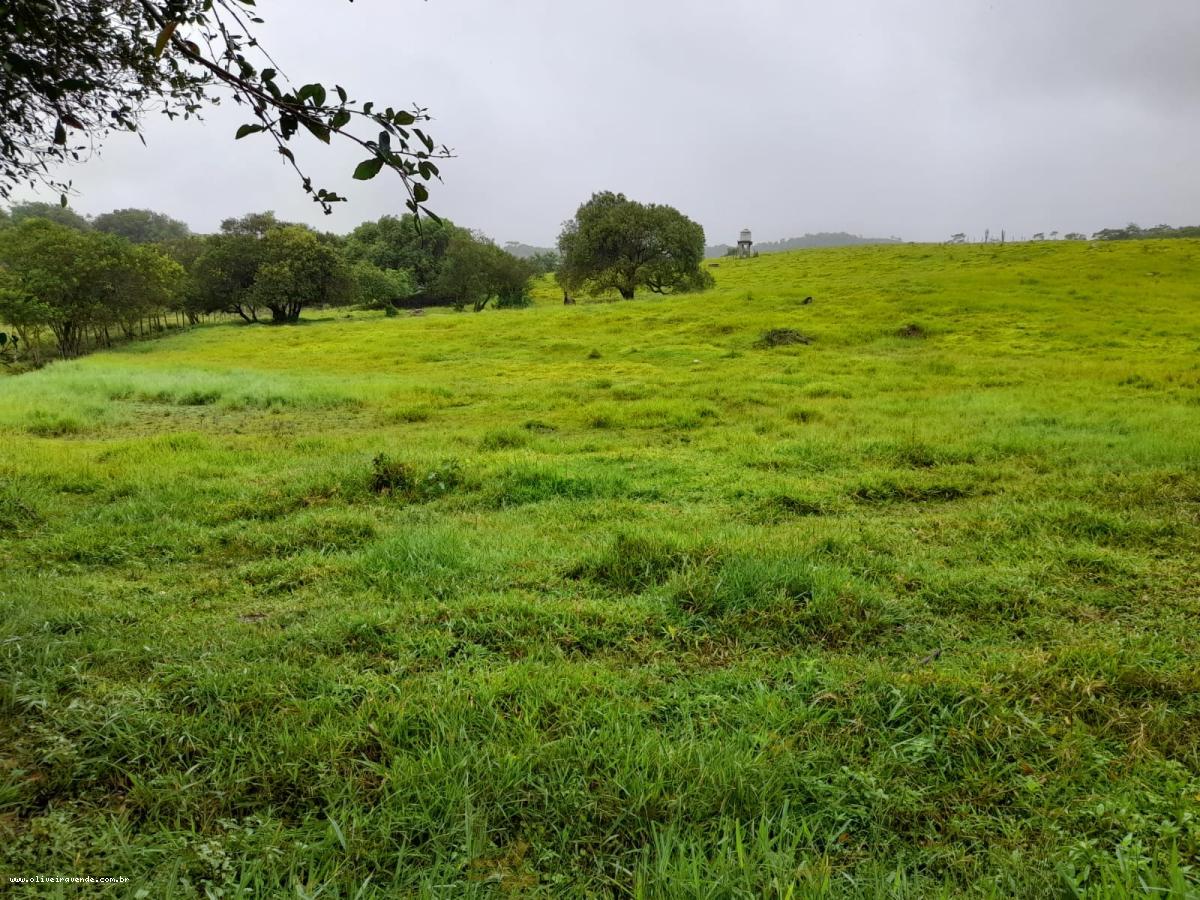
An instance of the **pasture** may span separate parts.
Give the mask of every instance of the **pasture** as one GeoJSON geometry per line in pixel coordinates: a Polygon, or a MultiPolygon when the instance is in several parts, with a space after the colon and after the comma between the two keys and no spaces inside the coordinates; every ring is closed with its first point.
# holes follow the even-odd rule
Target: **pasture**
{"type": "Polygon", "coordinates": [[[531,309],[403,316],[337,312],[289,327],[214,325],[0,380],[0,872],[128,876],[117,896],[490,897],[1126,896],[1196,896],[1200,860],[1200,241],[1176,240],[988,246],[879,246],[715,260],[716,289],[697,295],[562,307],[548,282],[531,309]]]}

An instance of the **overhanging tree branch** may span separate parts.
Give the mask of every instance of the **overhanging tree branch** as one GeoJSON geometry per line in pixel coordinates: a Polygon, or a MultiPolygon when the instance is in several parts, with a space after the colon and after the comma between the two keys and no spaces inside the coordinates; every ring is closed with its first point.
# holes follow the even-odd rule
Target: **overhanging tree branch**
{"type": "Polygon", "coordinates": [[[331,190],[315,187],[296,158],[291,142],[301,129],[327,145],[335,137],[359,146],[368,156],[353,170],[354,179],[369,180],[387,167],[402,179],[411,212],[433,214],[423,205],[429,196],[428,182],[441,178],[437,162],[452,155],[444,145],[438,146],[420,125],[429,119],[425,109],[376,108],[375,102],[351,103],[345,88],[312,82],[294,89],[252,32],[263,20],[254,13],[254,0],[10,0],[0,8],[0,31],[13,37],[0,56],[0,193],[3,198],[20,182],[52,186],[65,197],[71,186],[53,174],[50,167],[85,158],[89,145],[69,145],[68,129],[86,134],[92,146],[112,130],[138,131],[143,113],[157,104],[169,118],[198,116],[205,107],[219,102],[219,92],[227,92],[236,103],[250,105],[255,121],[241,125],[235,138],[268,133],[277,151],[296,172],[305,191],[327,212],[345,197],[331,190]],[[379,132],[374,140],[349,127],[355,120],[379,132]]]}

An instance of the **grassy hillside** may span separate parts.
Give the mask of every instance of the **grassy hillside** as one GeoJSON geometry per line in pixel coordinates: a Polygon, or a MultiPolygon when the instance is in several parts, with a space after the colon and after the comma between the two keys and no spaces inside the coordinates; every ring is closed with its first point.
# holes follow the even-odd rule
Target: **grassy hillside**
{"type": "Polygon", "coordinates": [[[211,326],[0,382],[0,873],[126,876],[148,896],[468,896],[1033,896],[1196,895],[1200,835],[1200,241],[947,247],[867,247],[719,261],[716,290],[697,296],[562,308],[548,285],[541,306],[521,311],[319,320],[291,328],[211,326]],[[811,343],[763,344],[779,328],[811,343]]]}

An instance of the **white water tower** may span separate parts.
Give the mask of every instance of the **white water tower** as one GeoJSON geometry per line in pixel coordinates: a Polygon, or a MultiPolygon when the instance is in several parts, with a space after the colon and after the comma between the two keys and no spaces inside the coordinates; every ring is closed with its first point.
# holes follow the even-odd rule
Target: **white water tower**
{"type": "Polygon", "coordinates": [[[751,255],[752,239],[750,229],[746,228],[741,231],[738,242],[738,256],[741,258],[749,258],[751,255]]]}

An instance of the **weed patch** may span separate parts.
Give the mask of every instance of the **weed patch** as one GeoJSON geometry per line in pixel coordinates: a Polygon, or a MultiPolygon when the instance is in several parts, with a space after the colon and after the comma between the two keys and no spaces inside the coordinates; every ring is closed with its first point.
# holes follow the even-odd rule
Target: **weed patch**
{"type": "Polygon", "coordinates": [[[776,328],[765,331],[755,343],[755,347],[762,349],[767,349],[781,346],[800,345],[808,345],[813,342],[813,338],[796,330],[788,328],[776,328]]]}
{"type": "Polygon", "coordinates": [[[374,458],[368,481],[368,490],[374,494],[392,497],[412,503],[428,502],[447,495],[463,485],[463,478],[460,464],[455,460],[445,461],[431,468],[419,468],[412,464],[395,460],[382,452],[374,458]]]}

